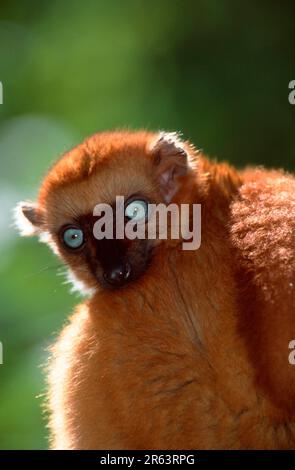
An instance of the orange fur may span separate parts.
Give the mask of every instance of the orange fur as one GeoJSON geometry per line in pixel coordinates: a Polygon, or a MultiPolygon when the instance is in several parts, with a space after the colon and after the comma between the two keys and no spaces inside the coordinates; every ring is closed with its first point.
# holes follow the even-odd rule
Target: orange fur
{"type": "MultiPolygon", "coordinates": [[[[202,203],[202,244],[198,251],[183,251],[180,244],[170,240],[157,243],[151,265],[142,276],[125,287],[116,291],[98,290],[76,310],[53,347],[49,378],[49,402],[52,447],[60,449],[188,449],[295,448],[294,392],[295,388],[295,367],[288,363],[288,344],[295,336],[294,302],[295,182],[294,177],[281,173],[255,169],[240,173],[226,164],[213,163],[184,143],[195,164],[195,168],[179,178],[180,187],[172,202],[202,203]]],[[[58,246],[57,230],[62,222],[80,212],[87,213],[98,202],[111,202],[116,194],[128,195],[140,191],[157,202],[163,200],[154,178],[150,148],[157,135],[144,132],[115,132],[97,134],[60,159],[47,176],[41,187],[38,204],[41,229],[49,232],[58,252],[87,286],[94,287],[94,282],[78,257],[76,261],[58,246]]]]}

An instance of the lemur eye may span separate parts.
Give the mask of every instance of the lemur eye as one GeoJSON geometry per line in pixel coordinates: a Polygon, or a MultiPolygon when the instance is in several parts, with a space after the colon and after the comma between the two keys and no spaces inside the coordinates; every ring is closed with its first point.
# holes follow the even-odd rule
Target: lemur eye
{"type": "Polygon", "coordinates": [[[138,221],[143,219],[147,217],[148,213],[148,204],[146,201],[142,200],[134,200],[127,205],[126,204],[125,211],[125,216],[129,219],[134,221],[138,221]]]}
{"type": "Polygon", "coordinates": [[[62,237],[64,243],[68,248],[75,249],[79,248],[83,245],[84,241],[84,235],[83,231],[79,228],[75,227],[69,227],[64,230],[62,237]]]}

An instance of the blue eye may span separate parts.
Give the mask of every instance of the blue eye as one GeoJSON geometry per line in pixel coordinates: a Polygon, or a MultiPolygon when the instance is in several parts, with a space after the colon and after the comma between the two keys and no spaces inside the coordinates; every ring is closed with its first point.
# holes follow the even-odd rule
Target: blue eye
{"type": "Polygon", "coordinates": [[[125,208],[125,216],[129,219],[134,221],[138,221],[146,218],[148,214],[148,204],[146,201],[142,200],[134,200],[128,204],[125,208]]]}
{"type": "Polygon", "coordinates": [[[62,237],[64,242],[67,247],[74,249],[80,248],[83,245],[84,241],[84,235],[82,230],[78,228],[72,227],[66,229],[63,233],[62,237]]]}

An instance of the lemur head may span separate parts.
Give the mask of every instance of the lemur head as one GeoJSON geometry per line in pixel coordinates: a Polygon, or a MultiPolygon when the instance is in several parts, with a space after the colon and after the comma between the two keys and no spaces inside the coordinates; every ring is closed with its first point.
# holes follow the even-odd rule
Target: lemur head
{"type": "Polygon", "coordinates": [[[16,216],[18,227],[23,235],[40,235],[64,261],[70,269],[73,280],[79,281],[81,286],[92,289],[100,286],[114,288],[120,287],[136,279],[145,272],[150,262],[153,250],[163,240],[155,239],[128,239],[125,235],[118,237],[116,231],[116,214],[115,205],[117,196],[124,196],[123,210],[123,224],[134,221],[141,222],[145,225],[149,217],[148,205],[153,204],[177,202],[183,187],[188,188],[193,176],[190,160],[195,154],[190,145],[181,141],[176,133],[160,133],[117,131],[96,134],[60,158],[50,170],[42,183],[36,203],[23,202],[18,205],[16,216]],[[95,223],[100,219],[94,209],[99,204],[108,205],[115,209],[109,217],[114,233],[114,237],[101,236],[97,238],[94,231],[95,223]]]}

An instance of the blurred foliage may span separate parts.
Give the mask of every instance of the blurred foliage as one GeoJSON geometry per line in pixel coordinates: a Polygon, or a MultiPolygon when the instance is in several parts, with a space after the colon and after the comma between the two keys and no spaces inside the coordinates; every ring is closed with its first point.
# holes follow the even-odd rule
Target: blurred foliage
{"type": "Polygon", "coordinates": [[[0,367],[0,448],[47,448],[45,423],[41,411],[42,398],[35,398],[44,392],[44,376],[41,365],[46,361],[46,348],[77,301],[56,275],[58,263],[45,246],[38,245],[35,240],[19,240],[11,227],[11,209],[17,200],[35,196],[41,177],[56,157],[88,135],[98,130],[120,127],[179,130],[207,153],[238,165],[261,164],[294,170],[294,138],[295,108],[288,103],[288,83],[295,78],[295,57],[293,47],[295,5],[293,1],[280,2],[273,0],[238,2],[231,0],[197,0],[193,1],[91,0],[54,0],[50,2],[1,0],[0,21],[0,77],[4,90],[4,104],[0,106],[0,248],[1,252],[0,263],[0,340],[3,344],[5,362],[0,367]]]}

